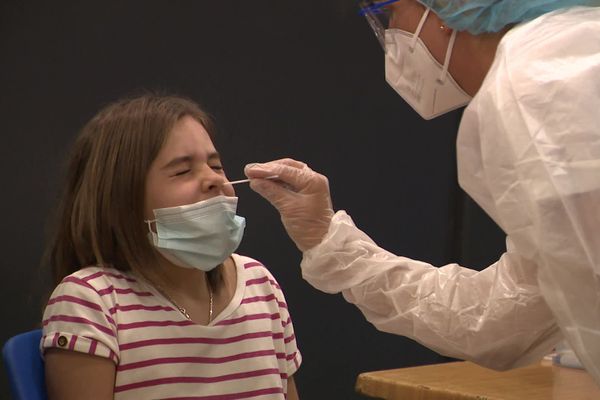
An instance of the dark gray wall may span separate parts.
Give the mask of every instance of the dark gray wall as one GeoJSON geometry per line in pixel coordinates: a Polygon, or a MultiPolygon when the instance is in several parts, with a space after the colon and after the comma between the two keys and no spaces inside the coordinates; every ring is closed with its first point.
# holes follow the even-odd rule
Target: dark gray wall
{"type": "MultiPolygon", "coordinates": [[[[503,235],[457,187],[454,144],[460,111],[429,122],[422,121],[385,82],[382,51],[365,21],[357,15],[354,0],[268,1],[47,1],[27,2],[4,0],[0,6],[0,123],[3,140],[0,160],[2,227],[2,316],[1,343],[14,334],[34,328],[39,323],[44,291],[48,289],[49,274],[37,268],[43,245],[45,218],[54,204],[61,163],[77,130],[104,104],[136,89],[159,89],[187,95],[198,101],[215,116],[219,130],[218,149],[223,153],[229,179],[241,179],[244,164],[288,156],[303,160],[330,177],[334,206],[349,211],[359,226],[388,250],[438,265],[464,261],[479,269],[499,255],[503,235]]],[[[238,186],[239,212],[248,219],[247,233],[239,252],[261,259],[273,272],[286,292],[304,362],[296,377],[302,399],[353,399],[355,378],[359,372],[440,362],[447,360],[408,339],[378,332],[342,296],[321,294],[301,279],[298,264],[302,257],[285,235],[275,211],[248,188],[238,186]]],[[[7,381],[2,373],[0,397],[8,398],[7,381]]]]}

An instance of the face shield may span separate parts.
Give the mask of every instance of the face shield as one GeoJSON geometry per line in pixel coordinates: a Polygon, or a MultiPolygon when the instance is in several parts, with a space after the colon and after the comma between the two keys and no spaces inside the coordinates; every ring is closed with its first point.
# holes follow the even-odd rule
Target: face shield
{"type": "Polygon", "coordinates": [[[391,11],[387,7],[387,6],[400,0],[387,0],[383,1],[363,0],[359,2],[360,11],[359,14],[365,17],[368,23],[372,29],[377,39],[384,50],[386,52],[385,37],[385,32],[389,25],[391,11]]]}
{"type": "Polygon", "coordinates": [[[380,1],[364,0],[361,4],[360,13],[365,16],[385,52],[385,61],[386,81],[421,117],[427,120],[431,119],[466,105],[471,98],[452,77],[448,70],[456,36],[456,31],[452,31],[446,51],[443,64],[439,63],[423,41],[420,36],[431,9],[425,9],[415,32],[409,32],[394,28],[389,28],[391,10],[387,6],[399,0],[380,1]]]}

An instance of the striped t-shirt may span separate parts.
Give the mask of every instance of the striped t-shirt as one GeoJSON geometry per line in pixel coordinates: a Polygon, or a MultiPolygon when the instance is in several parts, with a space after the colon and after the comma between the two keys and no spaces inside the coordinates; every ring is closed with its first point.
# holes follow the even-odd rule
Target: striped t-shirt
{"type": "Polygon", "coordinates": [[[234,254],[233,258],[237,269],[237,286],[232,300],[226,307],[207,327],[188,320],[151,285],[129,273],[107,268],[87,267],[65,278],[52,294],[44,313],[41,349],[61,348],[109,358],[116,363],[115,399],[174,399],[178,398],[219,400],[224,399],[285,399],[287,392],[287,379],[299,368],[301,356],[297,348],[293,327],[282,290],[269,271],[260,263],[250,258],[234,254]]]}

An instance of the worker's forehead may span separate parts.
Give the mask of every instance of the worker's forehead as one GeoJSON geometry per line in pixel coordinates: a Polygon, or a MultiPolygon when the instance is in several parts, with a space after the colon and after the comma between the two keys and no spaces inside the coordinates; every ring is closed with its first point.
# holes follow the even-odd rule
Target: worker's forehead
{"type": "Polygon", "coordinates": [[[423,3],[417,0],[364,0],[359,3],[363,9],[370,9],[374,11],[376,10],[393,9],[406,6],[413,6],[417,5],[419,6],[423,6],[423,3]]]}

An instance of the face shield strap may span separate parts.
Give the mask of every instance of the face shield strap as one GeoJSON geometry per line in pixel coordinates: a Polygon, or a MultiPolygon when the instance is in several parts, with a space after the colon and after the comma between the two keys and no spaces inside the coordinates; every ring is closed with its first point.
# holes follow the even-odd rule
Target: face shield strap
{"type": "Polygon", "coordinates": [[[410,52],[414,51],[414,49],[419,38],[421,32],[429,13],[432,10],[429,8],[427,8],[424,13],[413,36],[413,38],[410,47],[410,52]]]}

